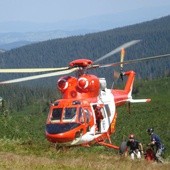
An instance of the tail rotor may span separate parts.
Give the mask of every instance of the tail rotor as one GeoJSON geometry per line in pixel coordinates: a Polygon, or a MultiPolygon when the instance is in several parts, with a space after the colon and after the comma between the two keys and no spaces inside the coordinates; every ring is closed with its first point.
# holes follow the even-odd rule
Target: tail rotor
{"type": "Polygon", "coordinates": [[[123,82],[123,66],[125,65],[123,65],[125,54],[125,49],[123,48],[121,49],[120,60],[120,64],[121,62],[120,67],[120,72],[119,72],[115,70],[114,71],[114,79],[117,81],[120,77],[123,82]]]}

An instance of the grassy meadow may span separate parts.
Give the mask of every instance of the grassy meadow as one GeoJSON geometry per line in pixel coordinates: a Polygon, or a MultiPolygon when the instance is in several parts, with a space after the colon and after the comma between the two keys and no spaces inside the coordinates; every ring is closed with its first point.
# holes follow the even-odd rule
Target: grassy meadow
{"type": "Polygon", "coordinates": [[[22,110],[15,112],[9,112],[6,114],[0,114],[0,169],[69,169],[79,170],[90,169],[101,169],[103,170],[118,169],[122,170],[127,169],[137,169],[141,170],[145,169],[150,170],[170,169],[170,103],[169,105],[170,97],[170,91],[169,86],[170,82],[170,78],[161,79],[150,81],[142,81],[135,83],[135,91],[134,98],[150,98],[153,100],[149,103],[131,104],[131,113],[129,114],[126,106],[118,108],[118,115],[116,128],[116,132],[112,136],[112,142],[117,145],[120,145],[122,139],[127,137],[129,133],[134,133],[137,139],[142,142],[144,146],[149,142],[149,137],[146,131],[147,128],[154,127],[155,131],[162,139],[166,146],[165,159],[165,164],[159,164],[145,161],[143,157],[141,161],[136,160],[132,162],[128,157],[126,158],[119,156],[118,152],[112,149],[101,146],[94,145],[90,147],[74,147],[62,149],[56,149],[54,144],[52,144],[46,141],[44,131],[47,114],[46,109],[47,106],[42,102],[38,102],[33,105],[27,106],[22,110]]]}

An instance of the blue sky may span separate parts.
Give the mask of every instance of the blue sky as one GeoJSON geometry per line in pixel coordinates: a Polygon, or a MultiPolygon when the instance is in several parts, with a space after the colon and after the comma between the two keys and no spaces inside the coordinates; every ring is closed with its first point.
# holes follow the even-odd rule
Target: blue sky
{"type": "Polygon", "coordinates": [[[158,7],[162,6],[162,11],[164,6],[170,6],[170,0],[0,0],[0,22],[17,21],[41,22],[55,22],[65,20],[73,20],[88,17],[101,15],[106,14],[112,14],[116,13],[121,12],[148,7],[158,7]]]}

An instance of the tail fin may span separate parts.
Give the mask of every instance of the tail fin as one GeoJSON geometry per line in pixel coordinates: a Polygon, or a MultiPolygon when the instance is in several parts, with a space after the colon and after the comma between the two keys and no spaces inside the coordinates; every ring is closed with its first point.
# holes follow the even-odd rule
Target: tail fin
{"type": "Polygon", "coordinates": [[[128,94],[128,98],[131,98],[132,94],[132,91],[135,77],[136,73],[133,71],[127,71],[129,72],[124,72],[123,75],[128,76],[128,78],[124,89],[128,94]]]}
{"type": "Polygon", "coordinates": [[[136,73],[133,71],[129,71],[122,74],[127,76],[128,76],[128,77],[124,90],[127,92],[128,96],[128,101],[131,103],[138,103],[145,102],[149,102],[152,100],[150,99],[132,99],[132,93],[134,81],[136,73]]]}

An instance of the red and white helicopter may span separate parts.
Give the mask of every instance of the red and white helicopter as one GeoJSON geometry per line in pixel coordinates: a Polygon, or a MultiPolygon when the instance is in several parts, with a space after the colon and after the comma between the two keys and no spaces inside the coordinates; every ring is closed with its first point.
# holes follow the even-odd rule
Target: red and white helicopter
{"type": "Polygon", "coordinates": [[[108,89],[107,84],[105,78],[100,78],[94,75],[87,73],[87,70],[92,69],[107,67],[116,66],[120,65],[122,71],[123,64],[127,64],[141,61],[155,59],[170,56],[170,54],[156,56],[138,59],[134,60],[124,61],[124,49],[129,47],[139,42],[139,40],[134,40],[124,44],[107,54],[100,58],[94,62],[88,59],[80,59],[70,62],[68,67],[57,68],[21,69],[0,69],[0,73],[16,73],[49,72],[49,73],[21,78],[0,82],[0,85],[14,83],[36,79],[54,76],[62,75],[66,75],[60,78],[57,82],[57,87],[61,93],[62,98],[57,100],[50,104],[50,107],[46,124],[45,134],[48,141],[55,143],[61,146],[88,145],[96,143],[109,147],[116,149],[119,149],[119,146],[115,146],[111,141],[110,135],[115,132],[115,128],[117,116],[116,108],[125,104],[126,103],[132,103],[149,102],[151,99],[136,99],[136,100],[132,98],[132,90],[135,77],[135,71],[129,71],[125,72],[121,71],[121,76],[126,76],[127,80],[125,86],[123,90],[117,89],[108,89]],[[121,52],[121,61],[116,63],[107,64],[101,65],[96,63],[107,58],[116,53],[121,52]],[[77,72],[77,77],[67,75],[73,72],[77,72]]]}

